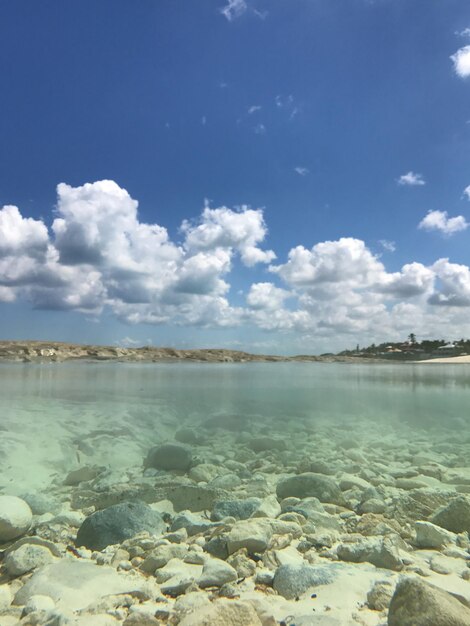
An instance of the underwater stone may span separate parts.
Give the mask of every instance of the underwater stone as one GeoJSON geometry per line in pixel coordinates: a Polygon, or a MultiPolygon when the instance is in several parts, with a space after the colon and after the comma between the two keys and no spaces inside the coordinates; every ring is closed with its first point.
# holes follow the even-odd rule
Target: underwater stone
{"type": "Polygon", "coordinates": [[[290,600],[304,593],[309,589],[316,586],[328,584],[334,580],[335,575],[330,567],[326,566],[322,566],[316,567],[304,564],[298,565],[287,564],[279,566],[275,573],[273,583],[273,588],[286,599],[290,600]]]}
{"type": "Polygon", "coordinates": [[[163,445],[154,447],[150,450],[144,463],[145,468],[151,467],[166,470],[176,470],[187,471],[190,467],[192,463],[192,457],[191,453],[186,447],[176,444],[165,444],[163,445]]]}
{"type": "Polygon", "coordinates": [[[19,576],[31,571],[36,568],[51,562],[54,558],[50,550],[46,547],[40,545],[30,544],[26,543],[8,553],[4,560],[4,564],[7,571],[11,576],[19,576]]]}
{"type": "Polygon", "coordinates": [[[19,537],[28,531],[32,522],[32,512],[28,504],[23,500],[15,496],[2,495],[0,498],[0,543],[19,537]]]}
{"type": "Polygon", "coordinates": [[[430,522],[445,529],[455,533],[470,532],[470,499],[463,496],[460,496],[453,500],[436,511],[429,519],[430,522]]]}
{"type": "Polygon", "coordinates": [[[208,559],[204,564],[201,576],[197,582],[200,587],[203,588],[214,586],[219,587],[226,583],[235,581],[238,577],[237,571],[229,564],[222,560],[218,559],[208,559]]]}
{"type": "Polygon", "coordinates": [[[245,498],[247,499],[220,501],[215,503],[211,516],[212,521],[220,521],[227,517],[233,517],[241,520],[248,519],[259,507],[262,501],[258,498],[245,498]]]}
{"type": "Polygon", "coordinates": [[[388,626],[431,626],[468,626],[470,622],[470,610],[456,597],[439,588],[424,582],[417,578],[405,578],[399,581],[389,607],[388,626]]]}
{"type": "Polygon", "coordinates": [[[43,494],[37,493],[29,493],[21,495],[21,497],[29,506],[31,510],[34,515],[42,515],[46,513],[52,513],[59,507],[59,503],[54,499],[50,497],[43,494]]]}
{"type": "Polygon", "coordinates": [[[455,543],[456,539],[456,535],[451,532],[446,530],[427,521],[416,521],[415,524],[416,537],[415,544],[419,547],[424,548],[439,549],[443,546],[450,543],[455,543]]]}
{"type": "Polygon", "coordinates": [[[84,520],[77,533],[76,546],[84,546],[93,550],[102,550],[109,545],[116,544],[130,538],[143,531],[147,531],[153,534],[162,534],[167,529],[161,515],[150,508],[147,504],[140,502],[127,502],[114,505],[100,511],[95,512],[84,520]]]}
{"type": "Polygon", "coordinates": [[[341,491],[336,483],[330,478],[324,475],[309,472],[282,479],[277,485],[276,491],[278,498],[282,499],[291,496],[301,498],[314,497],[318,498],[321,502],[327,502],[337,504],[344,504],[344,499],[341,491]]]}
{"type": "Polygon", "coordinates": [[[244,520],[234,525],[228,534],[227,545],[229,554],[233,554],[243,547],[250,553],[263,552],[268,546],[273,532],[271,526],[262,520],[244,520]]]}

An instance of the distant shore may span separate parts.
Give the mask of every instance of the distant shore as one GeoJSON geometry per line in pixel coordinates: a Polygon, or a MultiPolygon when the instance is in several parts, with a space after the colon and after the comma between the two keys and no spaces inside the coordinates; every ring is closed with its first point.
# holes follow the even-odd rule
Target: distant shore
{"type": "Polygon", "coordinates": [[[398,360],[387,358],[327,354],[319,355],[298,355],[292,356],[255,354],[247,352],[220,348],[204,349],[181,349],[149,346],[139,347],[128,347],[82,344],[36,340],[0,340],[0,362],[53,362],[78,361],[101,362],[107,361],[152,363],[161,362],[198,362],[221,363],[278,362],[362,363],[418,363],[463,364],[470,363],[470,356],[439,357],[417,361],[410,359],[402,359],[398,360]]]}

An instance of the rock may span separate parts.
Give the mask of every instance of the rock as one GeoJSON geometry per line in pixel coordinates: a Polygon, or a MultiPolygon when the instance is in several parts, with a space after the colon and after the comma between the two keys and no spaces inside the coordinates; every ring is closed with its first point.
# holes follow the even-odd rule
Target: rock
{"type": "Polygon", "coordinates": [[[216,502],[211,514],[211,519],[215,521],[220,521],[227,517],[234,517],[235,519],[244,520],[249,518],[257,509],[261,504],[261,499],[252,497],[254,498],[249,498],[237,500],[228,500],[216,502]]]}
{"type": "Polygon", "coordinates": [[[286,442],[282,439],[277,439],[270,437],[261,437],[255,438],[248,442],[248,447],[256,453],[274,450],[275,451],[282,451],[287,449],[286,442]]]}
{"type": "Polygon", "coordinates": [[[270,525],[262,521],[252,520],[245,520],[235,524],[230,531],[227,538],[227,546],[229,554],[232,554],[240,549],[245,548],[250,553],[256,553],[265,551],[273,534],[270,525]]]}
{"type": "Polygon", "coordinates": [[[94,479],[106,469],[104,467],[90,466],[83,466],[79,468],[71,471],[67,475],[64,481],[64,485],[69,486],[77,486],[82,482],[86,482],[94,479]]]}
{"type": "Polygon", "coordinates": [[[176,512],[187,510],[194,512],[205,511],[211,511],[216,501],[224,499],[229,499],[229,493],[221,489],[210,486],[194,485],[180,485],[168,491],[167,497],[172,503],[176,512]]]}
{"type": "Polygon", "coordinates": [[[4,560],[4,564],[7,571],[11,576],[20,576],[36,568],[51,562],[54,558],[50,550],[46,547],[39,545],[25,543],[16,549],[8,553],[4,560]]]}
{"type": "Polygon", "coordinates": [[[369,562],[377,567],[397,571],[403,569],[404,564],[394,543],[388,538],[376,538],[362,540],[355,543],[344,543],[339,545],[337,549],[337,555],[340,560],[357,563],[364,562],[369,562]]]}
{"type": "Polygon", "coordinates": [[[341,477],[339,482],[339,486],[342,491],[357,488],[361,490],[365,490],[371,487],[370,483],[356,475],[344,473],[341,477]]]}
{"type": "Polygon", "coordinates": [[[131,593],[143,593],[146,588],[146,583],[141,577],[128,575],[123,576],[111,567],[105,565],[101,566],[89,561],[67,558],[63,558],[36,571],[33,575],[15,595],[14,603],[18,605],[25,605],[33,595],[43,595],[51,597],[58,606],[73,610],[80,610],[108,595],[131,593]]]}
{"type": "Polygon", "coordinates": [[[227,537],[226,535],[216,535],[204,544],[203,549],[216,558],[225,560],[228,556],[227,537]]]}
{"type": "Polygon", "coordinates": [[[301,498],[314,497],[318,498],[321,502],[325,502],[337,504],[344,504],[344,499],[341,491],[334,480],[322,474],[317,474],[310,472],[305,473],[283,479],[278,482],[276,490],[278,498],[282,499],[291,496],[301,498]]]}
{"type": "Polygon", "coordinates": [[[0,587],[0,614],[5,611],[10,607],[13,597],[10,589],[7,585],[3,584],[0,587]]]}
{"type": "Polygon", "coordinates": [[[438,526],[426,521],[415,521],[415,528],[416,533],[415,546],[422,548],[438,549],[447,544],[456,542],[456,535],[438,526]]]}
{"type": "Polygon", "coordinates": [[[134,536],[140,532],[145,531],[158,535],[166,531],[166,526],[160,514],[153,510],[146,504],[139,502],[127,502],[113,505],[105,509],[97,511],[85,519],[77,533],[76,545],[86,547],[93,550],[102,550],[109,545],[119,543],[134,536]]]}
{"type": "Polygon", "coordinates": [[[209,607],[202,607],[184,618],[179,622],[179,626],[262,626],[262,623],[255,610],[251,604],[236,600],[227,600],[223,599],[215,602],[209,607]]]}
{"type": "Polygon", "coordinates": [[[58,502],[54,499],[46,495],[38,493],[29,493],[21,495],[21,497],[29,506],[34,516],[35,515],[43,515],[46,513],[52,513],[59,507],[58,502]]]}
{"type": "Polygon", "coordinates": [[[251,516],[253,518],[263,517],[261,518],[270,518],[275,519],[281,512],[281,507],[275,495],[271,495],[264,498],[256,509],[251,516]]]}
{"type": "Polygon", "coordinates": [[[32,521],[32,512],[28,504],[23,500],[15,496],[1,495],[0,498],[0,543],[9,541],[18,537],[26,533],[30,528],[32,521]]]}
{"type": "Polygon", "coordinates": [[[386,511],[386,505],[384,501],[380,499],[376,498],[372,498],[362,502],[361,502],[358,508],[358,512],[361,514],[371,513],[376,514],[380,514],[386,511]]]}
{"type": "Polygon", "coordinates": [[[470,609],[461,602],[454,596],[432,585],[426,583],[417,578],[404,578],[399,581],[389,607],[388,626],[468,626],[470,622],[470,609]]]}
{"type": "Polygon", "coordinates": [[[219,559],[208,559],[204,564],[202,574],[198,581],[198,585],[202,588],[210,587],[214,586],[219,587],[228,582],[236,581],[238,577],[237,571],[229,564],[219,559]]]}
{"type": "Polygon", "coordinates": [[[188,551],[188,546],[184,544],[172,544],[170,545],[161,545],[154,549],[143,561],[140,566],[141,570],[147,573],[154,573],[156,569],[158,569],[166,565],[173,558],[183,559],[186,555],[188,551]]]}
{"type": "Polygon", "coordinates": [[[288,600],[291,600],[301,595],[311,588],[321,585],[329,584],[334,580],[335,576],[331,567],[327,566],[312,566],[305,564],[296,565],[290,564],[284,564],[277,568],[274,576],[273,587],[278,593],[288,600]]]}
{"type": "Polygon", "coordinates": [[[176,444],[165,444],[163,445],[154,447],[150,450],[144,463],[145,468],[151,467],[164,470],[176,470],[187,471],[190,467],[192,463],[192,455],[188,448],[184,446],[176,444]]]}
{"type": "Polygon", "coordinates": [[[55,604],[54,600],[50,597],[45,595],[32,595],[29,599],[25,605],[23,610],[23,614],[27,615],[33,612],[39,611],[49,613],[55,609],[55,604]]]}
{"type": "Polygon", "coordinates": [[[204,421],[203,426],[204,427],[210,430],[217,429],[221,429],[235,432],[239,432],[246,429],[246,426],[248,422],[248,418],[243,415],[216,415],[204,421]]]}
{"type": "Polygon", "coordinates": [[[175,438],[178,442],[187,444],[192,445],[199,445],[203,442],[203,438],[198,435],[195,431],[189,428],[182,428],[175,433],[175,438]]]}
{"type": "Polygon", "coordinates": [[[216,525],[205,518],[199,515],[192,513],[189,511],[183,511],[174,518],[171,527],[171,531],[177,531],[183,528],[186,529],[188,536],[192,536],[203,532],[216,525]]]}
{"type": "Polygon", "coordinates": [[[464,496],[459,496],[437,510],[429,519],[430,522],[445,529],[455,533],[468,532],[470,533],[470,499],[464,496]]]}
{"type": "Polygon", "coordinates": [[[388,608],[393,594],[393,585],[388,581],[376,581],[367,595],[367,605],[369,609],[377,611],[382,611],[388,608]]]}
{"type": "Polygon", "coordinates": [[[227,561],[236,571],[239,578],[247,578],[255,574],[256,568],[256,564],[253,560],[248,557],[246,550],[241,550],[227,558],[227,561]]]}
{"type": "Polygon", "coordinates": [[[186,615],[193,614],[195,610],[205,607],[211,607],[212,605],[206,594],[190,591],[176,600],[174,606],[175,611],[181,619],[186,615]]]}
{"type": "Polygon", "coordinates": [[[206,463],[202,463],[191,468],[188,474],[189,478],[193,480],[198,483],[201,482],[209,482],[213,479],[220,475],[223,471],[222,467],[211,464],[206,463]]]}

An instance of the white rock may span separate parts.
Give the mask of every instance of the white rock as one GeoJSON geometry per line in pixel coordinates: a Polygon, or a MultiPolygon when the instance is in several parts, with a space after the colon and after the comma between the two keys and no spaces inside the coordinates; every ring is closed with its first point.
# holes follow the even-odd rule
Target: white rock
{"type": "Polygon", "coordinates": [[[456,539],[456,535],[453,533],[429,522],[425,521],[416,521],[415,524],[416,538],[415,542],[418,547],[425,548],[438,549],[447,544],[455,543],[456,539]]]}
{"type": "Polygon", "coordinates": [[[25,606],[23,611],[25,615],[26,615],[32,612],[39,611],[49,612],[55,609],[55,604],[51,597],[44,595],[35,595],[30,597],[25,606]]]}
{"type": "Polygon", "coordinates": [[[229,534],[227,544],[229,554],[232,554],[242,548],[246,548],[250,553],[257,552],[263,552],[267,548],[273,532],[269,524],[262,521],[252,520],[244,520],[239,522],[234,525],[229,534]]]}
{"type": "Polygon", "coordinates": [[[10,589],[7,585],[0,585],[0,613],[6,610],[10,605],[13,599],[10,589]]]}
{"type": "Polygon", "coordinates": [[[15,496],[2,495],[0,498],[0,543],[14,539],[26,533],[30,528],[32,521],[32,512],[28,504],[23,500],[15,496]]]}
{"type": "Polygon", "coordinates": [[[219,587],[226,583],[235,581],[238,577],[237,572],[231,565],[219,559],[208,559],[204,564],[201,577],[198,581],[199,586],[202,588],[214,586],[219,587]]]}
{"type": "Polygon", "coordinates": [[[251,516],[253,518],[265,517],[275,519],[281,512],[281,507],[275,495],[270,495],[264,499],[256,510],[255,510],[251,516]]]}
{"type": "Polygon", "coordinates": [[[36,568],[50,563],[54,558],[50,550],[46,547],[39,545],[25,543],[16,549],[8,553],[4,560],[4,564],[7,571],[11,576],[20,576],[36,568]]]}

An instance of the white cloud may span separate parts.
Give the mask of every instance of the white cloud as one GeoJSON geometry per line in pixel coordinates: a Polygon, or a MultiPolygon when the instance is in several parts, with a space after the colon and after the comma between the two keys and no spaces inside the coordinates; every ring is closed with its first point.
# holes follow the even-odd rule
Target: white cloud
{"type": "MultiPolygon", "coordinates": [[[[342,348],[350,341],[363,343],[405,335],[419,325],[422,337],[433,333],[445,337],[448,327],[460,335],[470,334],[470,267],[441,259],[428,266],[412,260],[396,272],[388,271],[379,256],[373,254],[364,241],[352,238],[318,242],[310,248],[298,246],[291,249],[285,261],[274,264],[275,252],[262,248],[268,232],[262,211],[243,206],[235,211],[226,207],[210,208],[207,203],[197,221],[183,221],[181,246],[171,240],[165,228],[157,224],[146,224],[140,221],[137,202],[113,181],[100,181],[74,188],[64,184],[59,185],[56,213],[50,233],[43,222],[22,216],[17,208],[6,207],[0,211],[0,301],[29,300],[34,307],[76,311],[97,317],[103,310],[130,324],[168,324],[209,327],[249,326],[292,336],[322,338],[329,349],[342,348]],[[270,262],[271,281],[256,279],[248,290],[244,307],[231,303],[230,276],[238,257],[247,268],[270,262]]],[[[444,214],[432,223],[445,232],[455,232],[463,223],[444,214]]],[[[297,344],[308,351],[306,342],[297,344]]]]}
{"type": "Polygon", "coordinates": [[[287,290],[276,287],[273,283],[267,282],[252,284],[246,299],[249,306],[254,309],[260,309],[272,311],[277,310],[282,308],[285,300],[291,295],[287,290]]]}
{"type": "Polygon", "coordinates": [[[257,134],[261,135],[266,133],[266,126],[262,123],[260,123],[256,125],[253,130],[254,130],[255,134],[257,134]]]}
{"type": "Polygon", "coordinates": [[[305,167],[299,166],[297,167],[294,168],[294,169],[296,173],[302,176],[307,176],[305,175],[309,174],[309,169],[305,167]]]}
{"type": "Polygon", "coordinates": [[[275,255],[273,251],[264,251],[257,247],[266,237],[267,230],[261,209],[254,210],[244,206],[237,212],[222,206],[216,210],[208,207],[204,209],[199,223],[193,224],[187,221],[183,223],[182,230],[185,234],[185,240],[184,247],[192,253],[202,250],[220,249],[235,250],[239,252],[243,263],[249,267],[259,263],[268,263],[274,259],[275,255]]]}
{"type": "Polygon", "coordinates": [[[461,48],[454,54],[450,57],[453,62],[454,66],[454,70],[459,77],[463,78],[467,78],[470,74],[470,44],[461,48]]]}
{"type": "Polygon", "coordinates": [[[458,216],[450,218],[449,219],[447,211],[433,210],[435,211],[429,211],[425,217],[421,221],[418,226],[418,228],[428,231],[436,230],[441,232],[446,235],[451,235],[467,229],[469,225],[464,216],[458,216]]]}
{"type": "Polygon", "coordinates": [[[457,31],[455,34],[458,36],[465,37],[470,37],[470,28],[467,27],[461,31],[457,31]]]}
{"type": "Polygon", "coordinates": [[[463,195],[466,196],[470,201],[470,186],[467,186],[464,190],[463,195]]]}
{"type": "Polygon", "coordinates": [[[248,6],[246,0],[228,0],[228,4],[220,9],[220,13],[230,22],[240,17],[248,10],[248,6]]]}
{"type": "Polygon", "coordinates": [[[422,186],[426,184],[425,180],[421,174],[414,173],[413,171],[409,171],[407,174],[401,175],[397,181],[399,185],[412,186],[422,186]]]}
{"type": "Polygon", "coordinates": [[[16,206],[6,205],[0,211],[0,257],[12,254],[24,253],[30,256],[36,256],[45,252],[47,247],[48,239],[48,234],[47,229],[43,222],[29,218],[23,218],[16,206]]]}
{"type": "Polygon", "coordinates": [[[259,111],[263,108],[259,105],[253,105],[248,108],[248,114],[251,115],[258,111],[259,111]]]}
{"type": "Polygon", "coordinates": [[[385,251],[390,252],[395,252],[396,248],[396,244],[394,241],[384,240],[386,239],[382,239],[378,241],[385,251]]]}

